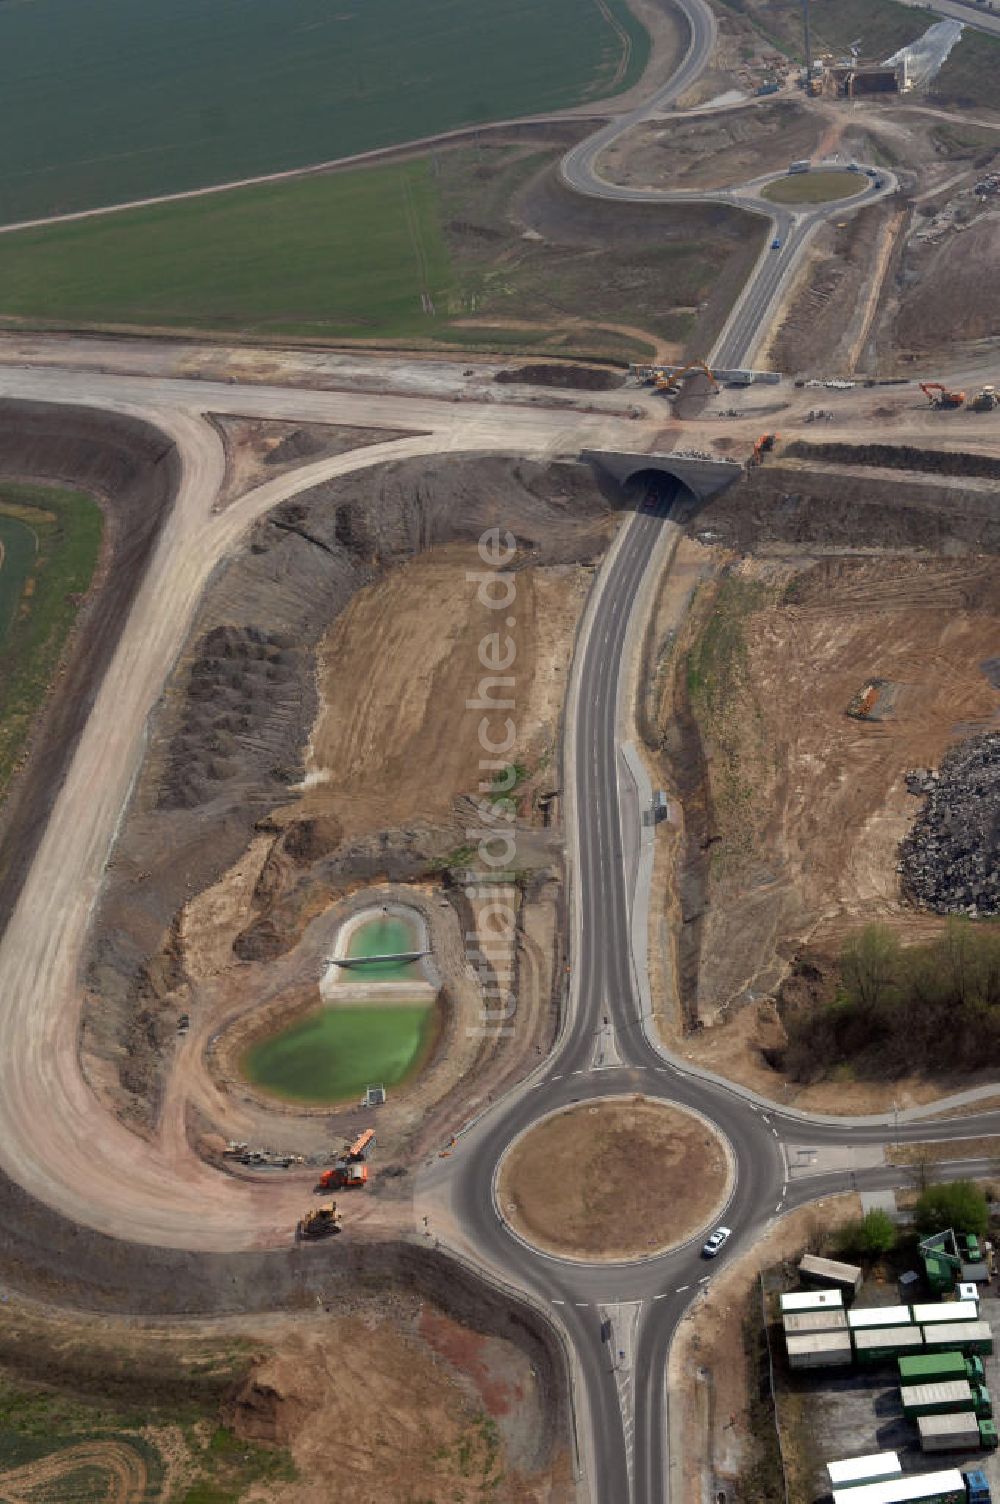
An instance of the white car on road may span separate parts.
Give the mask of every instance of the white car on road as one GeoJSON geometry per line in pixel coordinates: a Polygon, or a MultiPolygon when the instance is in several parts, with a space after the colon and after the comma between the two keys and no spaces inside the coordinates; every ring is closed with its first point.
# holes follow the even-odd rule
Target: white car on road
{"type": "Polygon", "coordinates": [[[731,1229],[720,1225],[710,1236],[703,1247],[702,1252],[703,1257],[710,1258],[716,1257],[731,1235],[731,1229]]]}

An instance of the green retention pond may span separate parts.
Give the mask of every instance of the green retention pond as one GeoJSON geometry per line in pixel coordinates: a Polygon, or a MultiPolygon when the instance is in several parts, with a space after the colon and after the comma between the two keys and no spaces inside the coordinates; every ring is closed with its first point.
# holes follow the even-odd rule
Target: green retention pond
{"type": "Polygon", "coordinates": [[[436,1037],[437,1009],[433,1002],[401,1002],[382,1005],[334,1005],[325,1007],[276,1034],[253,1044],[242,1059],[242,1073],[253,1085],[272,1095],[308,1104],[329,1104],[360,1096],[369,1084],[399,1085],[414,1074],[427,1059],[436,1037]]]}
{"type": "MultiPolygon", "coordinates": [[[[348,958],[356,960],[380,956],[393,956],[421,949],[420,942],[415,927],[404,918],[386,913],[363,922],[353,931],[347,949],[348,958]]],[[[341,971],[341,978],[361,981],[372,980],[383,981],[404,980],[414,975],[414,968],[419,967],[419,962],[389,960],[371,962],[363,966],[341,971]]]]}

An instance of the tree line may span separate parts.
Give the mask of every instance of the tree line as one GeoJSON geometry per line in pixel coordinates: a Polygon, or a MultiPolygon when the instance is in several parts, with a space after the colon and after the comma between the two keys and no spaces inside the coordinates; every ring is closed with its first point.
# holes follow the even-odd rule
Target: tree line
{"type": "Polygon", "coordinates": [[[880,1078],[915,1073],[960,1073],[1000,1065],[1000,923],[954,920],[940,937],[924,945],[904,947],[890,929],[869,925],[845,946],[840,959],[840,982],[832,1002],[783,1004],[781,1010],[787,1041],[779,1064],[795,1081],[816,1081],[844,1064],[857,1076],[880,1078]]]}

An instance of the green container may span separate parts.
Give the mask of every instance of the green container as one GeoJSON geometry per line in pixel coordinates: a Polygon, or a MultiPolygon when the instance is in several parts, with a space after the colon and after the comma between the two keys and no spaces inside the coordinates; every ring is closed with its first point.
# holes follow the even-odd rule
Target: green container
{"type": "Polygon", "coordinates": [[[990,1419],[980,1419],[979,1424],[980,1439],[983,1448],[996,1449],[998,1445],[998,1433],[996,1424],[990,1419]]]}
{"type": "Polygon", "coordinates": [[[969,1374],[967,1366],[968,1361],[960,1352],[951,1351],[935,1354],[923,1354],[900,1357],[898,1361],[901,1384],[916,1384],[970,1378],[980,1378],[982,1374],[969,1374]]]}
{"type": "Polygon", "coordinates": [[[993,1409],[989,1388],[984,1384],[975,1384],[972,1386],[974,1397],[974,1408],[978,1417],[982,1419],[992,1419],[993,1409]]]}

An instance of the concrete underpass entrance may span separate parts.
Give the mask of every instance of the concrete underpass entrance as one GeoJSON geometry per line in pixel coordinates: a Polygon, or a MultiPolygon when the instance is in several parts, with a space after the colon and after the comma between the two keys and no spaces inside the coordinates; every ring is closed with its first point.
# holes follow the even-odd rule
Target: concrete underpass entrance
{"type": "Polygon", "coordinates": [[[702,501],[737,481],[745,472],[739,462],[677,451],[664,454],[595,450],[582,450],[580,458],[611,477],[622,486],[631,485],[641,477],[643,484],[662,487],[668,478],[686,488],[697,501],[702,501]]]}

